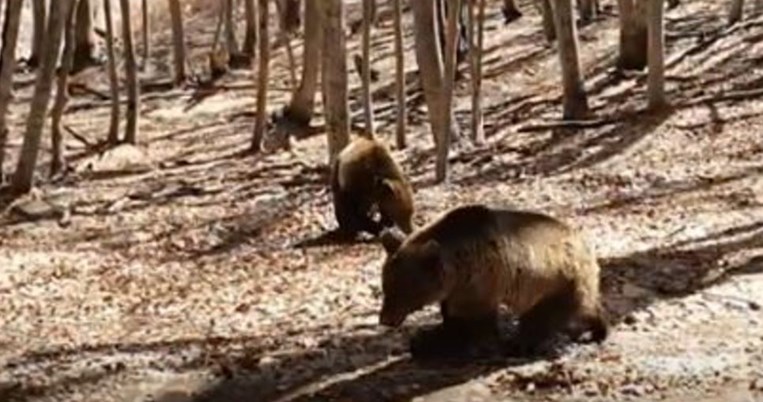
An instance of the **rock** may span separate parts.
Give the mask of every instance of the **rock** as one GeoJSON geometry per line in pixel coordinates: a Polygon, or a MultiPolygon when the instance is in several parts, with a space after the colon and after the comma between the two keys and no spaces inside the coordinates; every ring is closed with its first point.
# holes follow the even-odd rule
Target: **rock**
{"type": "Polygon", "coordinates": [[[82,162],[77,169],[79,171],[87,171],[99,174],[112,174],[141,173],[149,171],[153,169],[153,163],[145,151],[139,147],[129,144],[123,144],[106,151],[99,156],[93,157],[82,162]]]}
{"type": "Polygon", "coordinates": [[[50,219],[57,219],[63,216],[63,210],[59,207],[46,201],[38,199],[32,199],[19,202],[11,208],[11,213],[12,213],[28,221],[34,221],[50,219]]]}

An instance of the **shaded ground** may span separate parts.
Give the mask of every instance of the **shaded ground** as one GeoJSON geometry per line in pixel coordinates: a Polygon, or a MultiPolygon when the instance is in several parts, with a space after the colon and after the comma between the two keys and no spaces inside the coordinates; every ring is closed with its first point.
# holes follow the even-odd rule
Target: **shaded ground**
{"type": "MultiPolygon", "coordinates": [[[[433,186],[432,146],[409,47],[410,149],[395,152],[414,181],[419,224],[460,203],[477,201],[545,210],[581,228],[602,259],[606,304],[616,326],[604,346],[569,346],[559,358],[534,361],[503,360],[460,366],[422,367],[407,360],[405,336],[434,317],[432,309],[418,315],[399,333],[378,328],[380,247],[372,243],[298,249],[292,245],[334,227],[325,180],[326,141],[322,135],[296,142],[291,153],[243,157],[253,125],[254,94],[250,72],[238,71],[221,82],[229,89],[203,92],[191,89],[144,91],[140,129],[147,156],[141,169],[118,174],[89,171],[99,164],[82,142],[70,138],[67,144],[76,172],[42,188],[43,195],[71,213],[67,219],[28,223],[4,216],[0,233],[0,401],[182,401],[360,400],[365,401],[521,398],[525,400],[749,400],[763,397],[763,161],[763,106],[756,91],[763,90],[763,21],[758,16],[732,29],[724,26],[725,3],[695,1],[668,12],[668,93],[676,108],[656,117],[640,111],[645,103],[642,77],[619,79],[611,73],[617,45],[616,17],[609,15],[581,31],[582,55],[593,108],[603,120],[601,127],[570,132],[535,128],[560,117],[558,55],[543,43],[539,16],[529,3],[521,4],[526,17],[504,28],[498,4],[490,5],[485,62],[485,114],[488,145],[454,155],[451,184],[433,186]]],[[[391,143],[394,124],[391,21],[383,21],[374,41],[374,67],[382,73],[374,95],[383,138],[391,143]]],[[[90,94],[75,97],[65,123],[89,143],[105,137],[108,103],[90,94]]],[[[18,77],[11,153],[17,152],[30,92],[31,76],[18,77]]],[[[285,54],[276,50],[271,108],[280,107],[289,96],[285,54]]],[[[189,22],[192,53],[198,66],[213,26],[201,16],[189,22]]],[[[463,127],[468,127],[470,93],[464,84],[458,90],[457,114],[463,127]]],[[[106,77],[97,71],[79,80],[105,93],[106,77]]],[[[161,82],[170,72],[159,61],[145,78],[161,82]]],[[[353,74],[353,112],[360,119],[357,76],[353,74]]],[[[168,35],[160,31],[155,53],[161,58],[168,35]]],[[[348,45],[356,53],[359,37],[352,37],[348,45]]]]}

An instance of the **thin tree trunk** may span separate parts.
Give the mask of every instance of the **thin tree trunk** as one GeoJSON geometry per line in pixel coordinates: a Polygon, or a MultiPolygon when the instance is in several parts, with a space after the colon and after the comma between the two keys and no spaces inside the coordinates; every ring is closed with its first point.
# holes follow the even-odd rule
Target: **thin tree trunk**
{"type": "Polygon", "coordinates": [[[597,9],[595,0],[577,0],[580,18],[583,24],[588,24],[592,22],[596,17],[597,13],[597,9]]]}
{"type": "Polygon", "coordinates": [[[172,23],[173,49],[174,57],[175,83],[178,86],[186,80],[186,71],[185,67],[186,61],[184,37],[183,18],[179,0],[169,0],[169,7],[172,23]]]}
{"type": "Polygon", "coordinates": [[[731,0],[730,5],[728,20],[728,25],[732,25],[742,20],[743,16],[744,0],[731,0]]]}
{"type": "Polygon", "coordinates": [[[302,126],[308,126],[314,113],[315,95],[317,90],[319,73],[322,59],[321,55],[323,43],[323,15],[319,1],[305,1],[305,24],[303,62],[300,85],[293,95],[289,105],[286,109],[285,114],[292,122],[302,126]]]}
{"type": "Polygon", "coordinates": [[[620,40],[619,49],[618,68],[622,70],[640,70],[647,66],[647,46],[648,38],[646,22],[646,6],[647,0],[618,0],[620,27],[620,40]]]}
{"type": "Polygon", "coordinates": [[[233,55],[238,53],[238,46],[236,38],[235,30],[234,17],[234,7],[233,0],[224,0],[223,7],[225,7],[225,32],[226,46],[229,54],[233,55]]]}
{"type": "MultiPolygon", "coordinates": [[[[445,105],[441,103],[444,98],[443,65],[439,42],[438,27],[435,2],[422,1],[409,2],[414,18],[415,53],[428,111],[430,126],[434,136],[434,140],[437,147],[441,138],[449,137],[443,130],[450,130],[452,137],[458,135],[458,128],[453,124],[449,127],[442,127],[443,120],[442,116],[445,105]]],[[[451,122],[456,121],[451,118],[451,122]]]]}
{"type": "Polygon", "coordinates": [[[116,145],[120,139],[118,134],[120,114],[119,93],[119,86],[116,63],[116,58],[114,46],[114,39],[115,35],[113,25],[112,9],[111,0],[104,0],[104,17],[106,28],[106,48],[108,63],[108,70],[111,101],[111,105],[109,129],[107,137],[107,142],[112,145],[116,145]]]}
{"type": "Polygon", "coordinates": [[[36,68],[39,64],[41,60],[41,53],[44,45],[46,20],[46,0],[32,0],[33,22],[33,31],[32,48],[30,56],[28,60],[28,65],[32,68],[36,68]]]}
{"type": "Polygon", "coordinates": [[[373,101],[371,95],[371,77],[370,54],[371,28],[375,17],[374,14],[375,8],[373,4],[374,0],[363,0],[363,27],[362,50],[362,91],[364,111],[364,117],[366,125],[364,134],[368,137],[373,138],[375,134],[374,122],[373,101]]]}
{"type": "Polygon", "coordinates": [[[41,64],[36,79],[35,88],[27,120],[23,144],[15,173],[13,177],[11,190],[15,194],[25,194],[32,188],[34,174],[46,115],[51,95],[56,66],[60,50],[65,12],[69,7],[71,0],[57,0],[51,1],[44,45],[41,54],[41,64]]]}
{"type": "Polygon", "coordinates": [[[120,0],[122,16],[122,32],[124,48],[127,94],[126,120],[125,135],[125,142],[131,144],[137,144],[138,119],[139,113],[139,87],[137,73],[137,65],[135,57],[132,34],[132,27],[130,21],[130,0],[120,0]]]}
{"type": "Polygon", "coordinates": [[[3,46],[0,55],[0,184],[5,182],[4,166],[8,131],[6,120],[8,109],[12,96],[12,80],[16,65],[16,50],[21,16],[21,12],[23,5],[23,0],[9,0],[6,5],[2,39],[3,46]]]}
{"type": "Polygon", "coordinates": [[[578,48],[577,29],[573,19],[572,0],[556,0],[554,13],[557,36],[558,48],[562,70],[563,98],[563,115],[565,119],[576,119],[584,117],[588,112],[587,97],[584,88],[580,64],[578,56],[578,48]]]}
{"type": "Polygon", "coordinates": [[[664,107],[667,103],[665,93],[665,88],[664,43],[664,32],[663,28],[664,22],[664,0],[650,0],[649,9],[649,17],[648,44],[649,48],[648,89],[648,98],[649,108],[653,110],[658,110],[664,107]]]}
{"type": "Polygon", "coordinates": [[[297,82],[296,64],[290,39],[291,31],[288,25],[288,18],[284,15],[290,12],[288,6],[288,2],[286,3],[286,7],[282,6],[281,0],[274,1],[275,2],[278,15],[281,22],[280,27],[280,35],[286,51],[289,68],[289,76],[290,80],[289,83],[292,93],[296,90],[297,82]]]}
{"type": "Polygon", "coordinates": [[[149,13],[148,0],[142,0],[142,60],[141,67],[143,70],[147,66],[150,55],[150,45],[149,34],[150,30],[149,23],[149,13]]]}
{"type": "Polygon", "coordinates": [[[394,22],[394,42],[396,65],[396,97],[397,105],[396,128],[396,145],[400,150],[406,147],[406,95],[406,86],[403,37],[402,17],[403,13],[401,2],[403,0],[393,0],[394,22]]]}
{"type": "Polygon", "coordinates": [[[471,126],[472,136],[474,143],[479,144],[483,143],[485,139],[484,134],[481,87],[482,87],[482,52],[484,40],[484,28],[485,0],[479,0],[478,5],[473,2],[469,5],[469,17],[471,45],[472,52],[471,57],[472,99],[472,117],[471,126]],[[475,8],[479,8],[478,13],[475,17],[475,8]]]}
{"type": "Polygon", "coordinates": [[[89,0],[79,0],[78,6],[76,12],[76,30],[75,34],[76,46],[74,52],[74,58],[73,71],[78,71],[90,65],[94,64],[95,60],[95,37],[93,27],[93,23],[92,8],[89,0]]]}
{"type": "MultiPolygon", "coordinates": [[[[450,10],[447,21],[444,74],[441,116],[443,122],[442,127],[446,128],[451,126],[453,114],[452,101],[452,97],[455,78],[456,57],[457,47],[457,37],[459,33],[459,12],[461,5],[461,0],[449,0],[450,10]]],[[[448,161],[447,161],[450,145],[450,134],[449,130],[442,130],[438,146],[436,162],[436,182],[440,183],[447,179],[448,167],[448,161]]]]}
{"type": "Polygon", "coordinates": [[[249,57],[254,57],[257,37],[257,12],[255,2],[255,0],[244,0],[245,16],[245,34],[242,52],[249,57]]]}
{"type": "Polygon", "coordinates": [[[556,31],[553,14],[553,9],[551,5],[551,0],[536,0],[541,4],[539,4],[542,17],[542,21],[543,31],[546,38],[549,43],[555,42],[556,38],[556,31]]]}
{"type": "Polygon", "coordinates": [[[336,156],[349,142],[349,123],[347,69],[346,53],[346,41],[344,31],[344,9],[342,0],[324,0],[321,4],[323,8],[323,26],[324,30],[322,62],[322,80],[324,104],[328,137],[329,159],[329,166],[333,163],[336,156]]]}
{"type": "Polygon", "coordinates": [[[257,105],[255,126],[251,146],[251,150],[254,154],[260,151],[262,142],[267,124],[267,95],[269,71],[269,36],[268,27],[269,13],[268,0],[258,0],[258,5],[259,31],[257,36],[259,48],[259,59],[257,77],[257,105]]]}
{"type": "Polygon", "coordinates": [[[57,73],[57,90],[51,112],[51,125],[52,157],[50,169],[50,175],[53,176],[61,172],[66,163],[64,153],[61,120],[69,98],[68,89],[68,80],[69,74],[73,66],[76,45],[75,28],[75,12],[78,7],[78,2],[82,2],[86,0],[72,0],[69,10],[66,10],[66,16],[64,28],[64,48],[62,58],[61,65],[57,73]]]}

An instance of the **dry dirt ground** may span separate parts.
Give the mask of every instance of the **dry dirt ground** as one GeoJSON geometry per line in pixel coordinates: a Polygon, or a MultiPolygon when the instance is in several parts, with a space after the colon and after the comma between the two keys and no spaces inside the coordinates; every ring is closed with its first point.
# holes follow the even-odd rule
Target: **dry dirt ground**
{"type": "MultiPolygon", "coordinates": [[[[483,361],[460,365],[421,365],[409,360],[405,338],[420,325],[437,319],[434,308],[418,314],[399,332],[377,326],[383,253],[376,243],[298,248],[293,245],[335,227],[325,180],[325,135],[295,141],[293,151],[257,156],[244,156],[253,126],[254,95],[251,72],[239,70],[216,84],[219,90],[145,88],[140,125],[143,156],[125,148],[99,159],[89,148],[107,133],[108,102],[89,92],[77,92],[65,123],[84,139],[66,142],[74,172],[58,181],[41,185],[39,196],[67,212],[59,218],[29,223],[5,212],[0,232],[0,401],[213,401],[336,400],[347,401],[586,400],[763,401],[763,111],[763,18],[752,16],[736,27],[725,27],[726,1],[694,0],[667,13],[668,94],[676,108],[659,114],[644,114],[644,77],[619,78],[611,73],[617,47],[617,19],[611,10],[581,33],[581,52],[591,104],[602,125],[572,132],[527,128],[560,118],[559,70],[555,48],[544,44],[538,14],[528,1],[521,4],[525,17],[505,27],[496,2],[489,6],[485,63],[485,111],[488,145],[478,148],[463,146],[453,155],[451,183],[434,186],[432,146],[418,85],[407,16],[410,148],[394,152],[415,184],[418,225],[453,206],[472,201],[544,210],[579,226],[601,258],[605,302],[613,320],[612,336],[602,345],[567,346],[557,358],[483,361]],[[129,169],[117,166],[120,158],[135,163],[129,169]]],[[[383,21],[374,39],[374,67],[382,73],[374,93],[381,137],[391,145],[394,116],[391,21],[383,21]]],[[[16,155],[31,90],[32,76],[18,75],[10,152],[16,155]]],[[[208,8],[187,23],[197,71],[214,25],[208,8]]],[[[143,81],[156,83],[169,78],[168,31],[156,31],[154,55],[143,81]]],[[[276,49],[270,105],[274,111],[289,97],[285,52],[276,49]]],[[[465,131],[470,117],[467,79],[458,89],[457,116],[465,131]]],[[[106,77],[98,68],[78,78],[89,88],[105,92],[106,77]]],[[[357,76],[352,68],[352,116],[361,124],[357,76]]],[[[357,53],[359,37],[352,36],[348,47],[357,53]]],[[[49,152],[45,148],[40,174],[44,175],[49,152]]]]}

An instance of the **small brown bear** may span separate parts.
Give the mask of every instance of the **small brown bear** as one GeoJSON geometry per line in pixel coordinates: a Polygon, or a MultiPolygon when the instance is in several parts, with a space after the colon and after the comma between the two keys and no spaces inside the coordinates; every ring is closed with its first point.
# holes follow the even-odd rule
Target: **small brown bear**
{"type": "Polygon", "coordinates": [[[388,149],[377,140],[358,136],[339,153],[331,167],[330,185],[333,197],[334,210],[340,232],[349,235],[354,235],[363,230],[377,236],[383,228],[395,225],[408,234],[413,231],[412,218],[414,210],[412,189],[402,170],[392,157],[388,149]],[[381,215],[380,221],[374,220],[372,216],[375,207],[381,215]]]}
{"type": "Polygon", "coordinates": [[[575,230],[556,219],[539,213],[474,205],[466,205],[451,210],[406,238],[390,230],[382,232],[381,241],[388,254],[382,273],[383,302],[380,314],[380,324],[398,328],[408,315],[430,304],[440,303],[442,323],[433,329],[420,332],[411,339],[410,347],[413,357],[443,357],[464,352],[479,341],[498,337],[497,314],[501,303],[519,317],[519,333],[509,344],[508,354],[535,354],[543,342],[560,330],[573,329],[572,324],[578,324],[578,335],[590,330],[592,341],[601,342],[607,337],[608,328],[600,302],[599,283],[599,266],[595,257],[575,230]]]}

